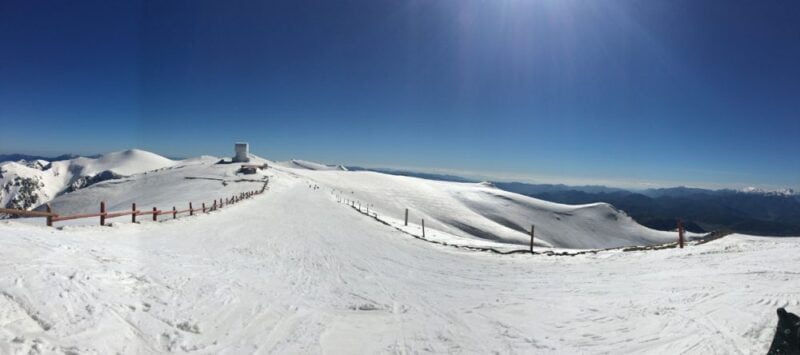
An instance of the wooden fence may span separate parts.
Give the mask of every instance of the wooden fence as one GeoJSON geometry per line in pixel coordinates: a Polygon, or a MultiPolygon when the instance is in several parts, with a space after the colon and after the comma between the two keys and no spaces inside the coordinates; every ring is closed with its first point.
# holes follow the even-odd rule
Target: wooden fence
{"type": "Polygon", "coordinates": [[[171,215],[173,220],[182,214],[194,215],[197,212],[205,213],[216,210],[223,207],[228,206],[264,193],[268,185],[268,180],[261,189],[244,192],[225,198],[216,199],[206,207],[206,202],[202,202],[199,208],[194,208],[192,202],[188,202],[188,209],[177,210],[174,205],[171,209],[161,210],[155,207],[150,210],[138,210],[136,203],[132,203],[131,210],[125,211],[106,211],[105,202],[100,202],[99,211],[98,213],[68,215],[60,215],[52,210],[49,204],[46,204],[46,212],[15,209],[0,208],[0,214],[4,214],[25,217],[39,217],[46,218],[47,226],[53,226],[53,223],[63,221],[90,218],[99,218],[99,225],[105,225],[106,219],[127,216],[131,216],[131,222],[137,223],[137,216],[152,215],[152,221],[158,221],[158,216],[171,215]]]}

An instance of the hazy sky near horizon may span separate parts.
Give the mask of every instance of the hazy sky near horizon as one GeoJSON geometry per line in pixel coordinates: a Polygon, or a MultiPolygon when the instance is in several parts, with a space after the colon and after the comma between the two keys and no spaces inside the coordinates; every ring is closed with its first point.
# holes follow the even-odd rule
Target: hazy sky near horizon
{"type": "Polygon", "coordinates": [[[0,153],[99,153],[136,147],[169,156],[231,155],[233,141],[249,141],[255,154],[278,160],[294,158],[353,165],[413,168],[512,177],[517,180],[638,186],[658,185],[800,187],[800,1],[519,1],[293,1],[7,1],[0,3],[0,153]]]}

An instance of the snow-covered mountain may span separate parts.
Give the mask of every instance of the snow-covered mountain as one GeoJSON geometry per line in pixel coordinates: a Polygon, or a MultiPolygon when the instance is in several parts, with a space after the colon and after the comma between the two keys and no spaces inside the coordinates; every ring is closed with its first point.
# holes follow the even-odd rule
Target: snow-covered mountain
{"type": "Polygon", "coordinates": [[[797,192],[790,188],[786,188],[770,190],[761,188],[751,187],[747,187],[736,191],[741,193],[754,194],[772,196],[792,196],[797,195],[797,192]]]}
{"type": "Polygon", "coordinates": [[[107,180],[114,179],[172,166],[176,162],[150,152],[135,149],[102,155],[96,158],[88,158],[82,157],[66,160],[50,162],[42,160],[7,162],[0,163],[0,206],[7,208],[33,209],[66,192],[71,192],[107,180]]]}
{"type": "MultiPolygon", "coordinates": [[[[40,170],[15,163],[3,165],[13,167],[17,177],[27,172],[30,187],[16,189],[17,200],[30,195],[33,201],[24,207],[31,208],[48,200],[56,213],[67,214],[96,212],[100,201],[104,201],[110,210],[129,209],[134,202],[141,206],[168,207],[185,205],[191,201],[210,201],[243,191],[255,189],[268,174],[275,181],[301,179],[328,190],[331,199],[357,201],[363,208],[379,214],[381,219],[400,228],[418,228],[424,218],[428,236],[452,244],[499,248],[523,248],[529,244],[531,226],[535,226],[536,245],[544,247],[590,249],[659,244],[674,241],[677,234],[650,229],[640,225],[625,213],[606,203],[570,205],[549,202],[498,189],[490,183],[465,183],[437,181],[365,171],[348,171],[339,167],[298,160],[276,163],[251,155],[251,160],[257,164],[266,162],[273,168],[254,176],[237,175],[238,164],[219,164],[220,158],[205,157],[173,161],[142,150],[107,154],[97,159],[81,158],[51,165],[40,170]],[[409,209],[410,227],[402,225],[405,209],[409,209]]],[[[4,173],[4,179],[10,178],[12,174],[4,173]]]]}

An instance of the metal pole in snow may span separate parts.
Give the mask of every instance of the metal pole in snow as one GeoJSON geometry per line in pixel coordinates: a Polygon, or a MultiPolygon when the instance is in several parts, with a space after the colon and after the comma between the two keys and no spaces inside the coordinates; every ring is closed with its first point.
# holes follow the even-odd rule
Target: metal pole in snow
{"type": "Polygon", "coordinates": [[[136,204],[134,203],[132,203],[132,210],[131,219],[132,223],[136,223],[136,204]]]}
{"type": "Polygon", "coordinates": [[[105,222],[105,218],[106,214],[105,213],[105,203],[106,202],[102,201],[100,203],[100,225],[103,226],[105,222]]]}
{"type": "Polygon", "coordinates": [[[534,245],[534,234],[535,226],[533,225],[531,225],[530,242],[530,251],[533,255],[534,251],[533,252],[534,245]]]}
{"type": "Polygon", "coordinates": [[[424,219],[422,219],[422,237],[425,238],[425,226],[424,219]]]}
{"type": "Polygon", "coordinates": [[[405,210],[405,226],[408,226],[408,219],[409,211],[407,207],[405,210]]]}
{"type": "Polygon", "coordinates": [[[683,227],[681,221],[678,221],[678,225],[679,243],[679,247],[682,248],[684,247],[683,227]]]}
{"type": "MultiPolygon", "coordinates": [[[[53,221],[53,217],[52,215],[48,215],[46,218],[46,220],[47,226],[53,227],[52,226],[53,221]]],[[[52,213],[52,210],[50,204],[48,204],[50,203],[46,204],[46,210],[48,213],[52,213]]]]}
{"type": "Polygon", "coordinates": [[[189,212],[191,217],[193,215],[193,211],[192,204],[193,203],[189,202],[189,212]]]}
{"type": "Polygon", "coordinates": [[[153,208],[152,218],[154,222],[157,221],[157,209],[158,208],[154,207],[153,208]]]}

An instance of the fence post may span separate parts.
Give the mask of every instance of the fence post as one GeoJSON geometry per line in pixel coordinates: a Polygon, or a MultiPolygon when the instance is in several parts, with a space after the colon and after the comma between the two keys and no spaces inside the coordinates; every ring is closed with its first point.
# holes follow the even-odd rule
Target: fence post
{"type": "Polygon", "coordinates": [[[422,237],[425,238],[425,226],[424,219],[422,219],[422,237]]]}
{"type": "Polygon", "coordinates": [[[530,240],[530,251],[532,255],[535,252],[533,251],[534,245],[534,234],[535,226],[533,225],[531,225],[530,240]]]}
{"type": "Polygon", "coordinates": [[[136,223],[136,214],[137,216],[136,209],[136,204],[134,203],[132,203],[132,210],[131,219],[132,223],[136,223]]]}
{"type": "Polygon", "coordinates": [[[193,211],[192,204],[193,203],[189,202],[189,212],[191,217],[193,215],[193,211]]]}
{"type": "MultiPolygon", "coordinates": [[[[48,215],[46,218],[46,225],[52,227],[53,219],[52,215],[48,215]]],[[[50,203],[46,204],[46,210],[48,213],[52,213],[52,210],[50,204],[48,204],[50,203]]]]}
{"type": "Polygon", "coordinates": [[[405,224],[403,225],[408,226],[408,219],[409,211],[407,207],[405,210],[405,224]]]}
{"type": "Polygon", "coordinates": [[[681,248],[685,247],[684,246],[683,229],[682,222],[680,221],[678,221],[678,225],[679,243],[679,247],[681,248]]]}
{"type": "Polygon", "coordinates": [[[152,219],[154,222],[157,221],[157,208],[155,207],[153,207],[153,210],[152,219]]]}
{"type": "Polygon", "coordinates": [[[105,222],[105,203],[106,202],[102,201],[100,203],[100,225],[103,226],[105,222]]]}
{"type": "Polygon", "coordinates": [[[202,212],[205,213],[206,213],[206,209],[204,201],[202,204],[202,212]]]}
{"type": "Polygon", "coordinates": [[[175,206],[173,206],[173,219],[176,219],[177,211],[175,206]]]}

